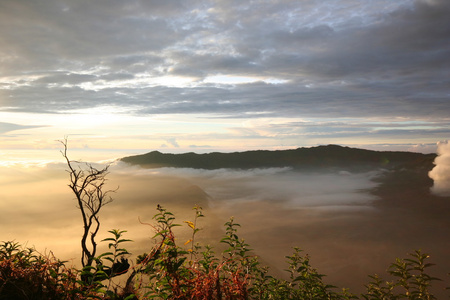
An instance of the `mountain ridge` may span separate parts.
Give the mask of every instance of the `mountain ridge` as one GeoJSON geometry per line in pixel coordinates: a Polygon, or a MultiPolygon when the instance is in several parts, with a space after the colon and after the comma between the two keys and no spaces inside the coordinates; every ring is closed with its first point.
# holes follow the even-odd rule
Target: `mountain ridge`
{"type": "Polygon", "coordinates": [[[215,152],[200,154],[190,152],[177,154],[163,153],[156,151],[152,151],[145,154],[124,157],[119,160],[132,165],[139,165],[143,167],[150,168],[170,167],[177,168],[214,169],[226,168],[235,169],[246,169],[280,167],[290,167],[294,169],[325,168],[338,168],[362,169],[378,167],[388,168],[392,168],[404,165],[427,165],[430,169],[437,154],[426,154],[413,152],[399,151],[378,151],[362,149],[336,145],[323,145],[315,147],[282,150],[252,150],[240,152],[222,153],[224,152],[215,152]]]}

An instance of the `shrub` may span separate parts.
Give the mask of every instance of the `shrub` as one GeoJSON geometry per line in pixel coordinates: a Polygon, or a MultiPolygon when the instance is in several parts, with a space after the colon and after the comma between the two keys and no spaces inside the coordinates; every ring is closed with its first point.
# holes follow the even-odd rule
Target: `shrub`
{"type": "Polygon", "coordinates": [[[58,260],[52,255],[41,255],[31,248],[27,248],[23,249],[18,243],[12,242],[3,242],[0,246],[0,299],[18,299],[84,299],[85,293],[77,282],[78,271],[65,267],[64,262],[58,260]]]}
{"type": "MultiPolygon", "coordinates": [[[[158,205],[157,212],[153,218],[157,224],[147,224],[155,230],[155,245],[149,252],[138,256],[135,266],[131,268],[127,258],[130,254],[121,244],[130,241],[121,237],[127,231],[113,230],[109,231],[113,236],[102,241],[107,242],[109,251],[94,258],[92,266],[86,266],[81,270],[66,267],[64,262],[58,260],[52,255],[42,255],[32,248],[23,248],[15,242],[3,242],[0,246],[0,299],[109,299],[113,300],[152,299],[327,299],[359,299],[345,289],[339,290],[323,281],[325,275],[321,274],[310,265],[310,258],[298,248],[294,248],[293,254],[287,257],[289,280],[272,277],[268,268],[260,264],[257,257],[251,254],[251,250],[244,240],[239,238],[237,231],[240,226],[232,218],[225,225],[225,236],[219,241],[227,247],[220,255],[216,255],[211,246],[202,246],[195,242],[196,235],[200,230],[196,223],[203,215],[201,208],[196,205],[194,221],[184,221],[192,231],[191,237],[182,246],[178,246],[173,229],[178,226],[172,213],[158,205]],[[128,278],[119,285],[112,284],[112,277],[128,274],[128,278]]],[[[418,250],[405,259],[398,259],[389,267],[388,272],[392,277],[392,281],[387,281],[376,275],[370,276],[371,280],[366,286],[367,292],[359,296],[363,299],[437,299],[430,291],[431,283],[439,279],[428,275],[428,268],[434,265],[427,262],[429,255],[418,250]]]]}
{"type": "Polygon", "coordinates": [[[430,291],[431,283],[433,281],[441,280],[438,278],[432,277],[426,273],[426,269],[434,265],[425,261],[429,258],[429,255],[421,252],[420,250],[417,250],[413,253],[409,254],[410,258],[404,259],[397,258],[395,262],[389,267],[389,273],[395,278],[391,281],[386,281],[382,279],[377,275],[369,276],[372,280],[367,286],[367,293],[363,295],[364,299],[422,299],[426,300],[437,299],[430,291]]]}
{"type": "Polygon", "coordinates": [[[140,255],[137,266],[134,272],[140,275],[139,290],[146,290],[140,297],[146,298],[171,299],[351,299],[353,296],[345,291],[341,293],[333,292],[333,286],[325,284],[322,279],[324,277],[309,265],[309,257],[300,255],[301,251],[296,247],[293,255],[287,257],[289,265],[288,271],[291,276],[291,281],[277,279],[267,274],[268,269],[260,264],[257,257],[250,254],[251,250],[244,240],[239,238],[237,234],[237,228],[241,226],[233,221],[233,217],[226,224],[225,236],[219,241],[227,246],[223,252],[217,257],[210,246],[203,247],[194,243],[195,236],[199,229],[196,224],[198,218],[203,217],[200,207],[195,206],[196,216],[193,222],[185,221],[192,230],[192,237],[184,244],[190,246],[187,250],[177,245],[173,228],[182,225],[174,223],[175,217],[165,209],[158,205],[158,212],[154,217],[157,225],[147,224],[153,227],[156,232],[154,238],[158,240],[156,246],[147,254],[140,255]]]}
{"type": "MultiPolygon", "coordinates": [[[[85,266],[82,270],[66,267],[64,262],[57,259],[51,254],[43,255],[32,248],[23,248],[16,242],[3,242],[0,246],[0,300],[61,300],[105,299],[123,299],[126,292],[110,291],[111,278],[123,272],[128,271],[129,264],[124,264],[123,256],[119,261],[118,257],[129,253],[125,250],[117,247],[121,242],[129,240],[111,238],[105,241],[113,241],[109,245],[115,251],[105,253],[95,259],[96,266],[85,266]],[[103,259],[112,262],[110,267],[103,264],[103,259]]],[[[120,238],[123,231],[111,230],[110,232],[120,238]]]]}

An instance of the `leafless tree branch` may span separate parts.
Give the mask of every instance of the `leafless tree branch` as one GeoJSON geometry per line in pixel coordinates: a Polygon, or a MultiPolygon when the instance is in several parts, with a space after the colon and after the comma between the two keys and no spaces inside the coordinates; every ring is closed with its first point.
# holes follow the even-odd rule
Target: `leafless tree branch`
{"type": "Polygon", "coordinates": [[[113,200],[108,194],[117,190],[103,190],[106,182],[106,177],[108,174],[109,164],[100,170],[90,164],[72,160],[68,158],[68,142],[66,138],[61,142],[64,148],[61,152],[66,161],[68,169],[70,183],[68,185],[74,194],[79,209],[82,217],[83,225],[83,234],[81,239],[82,255],[81,261],[83,266],[91,266],[96,254],[97,246],[95,239],[100,227],[100,222],[99,215],[101,208],[113,200]]]}

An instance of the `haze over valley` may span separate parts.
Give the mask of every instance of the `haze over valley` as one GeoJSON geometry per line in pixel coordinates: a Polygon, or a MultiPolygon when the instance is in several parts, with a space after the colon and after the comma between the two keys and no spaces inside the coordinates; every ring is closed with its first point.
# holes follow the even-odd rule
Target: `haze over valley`
{"type": "MultiPolygon", "coordinates": [[[[441,143],[440,156],[415,154],[413,158],[399,164],[395,162],[376,167],[357,160],[352,166],[348,155],[348,167],[332,167],[333,160],[328,159],[328,166],[301,170],[286,166],[282,167],[238,169],[234,168],[204,169],[166,167],[148,168],[117,161],[110,168],[108,188],[120,187],[113,195],[114,201],[106,206],[101,214],[102,226],[100,238],[106,237],[106,230],[114,228],[128,230],[126,237],[135,240],[128,247],[134,255],[150,250],[152,229],[139,221],[151,223],[158,203],[175,214],[179,223],[194,218],[192,207],[197,204],[203,207],[206,218],[200,219],[200,242],[214,245],[220,249],[219,241],[224,231],[223,225],[232,215],[242,226],[238,232],[277,276],[285,269],[285,255],[290,255],[293,247],[298,246],[311,256],[313,265],[327,276],[327,282],[359,292],[368,279],[367,275],[375,273],[382,274],[395,257],[401,257],[418,248],[432,254],[432,262],[437,263],[433,270],[438,277],[445,278],[449,268],[448,255],[450,224],[448,216],[450,199],[442,189],[448,182],[430,179],[427,172],[438,173],[445,165],[434,166],[433,162],[445,161],[449,144],[441,143]],[[441,197],[431,193],[432,186],[440,187],[441,197]]],[[[15,240],[43,251],[53,251],[57,256],[79,265],[79,240],[82,228],[80,217],[67,184],[68,177],[63,161],[41,166],[37,165],[24,168],[1,167],[1,182],[2,240],[15,240]]],[[[313,148],[328,150],[331,157],[334,152],[351,153],[354,149],[333,146],[313,148]]],[[[189,232],[187,227],[181,229],[181,237],[189,232]]],[[[371,151],[370,155],[390,155],[371,151]]]]}

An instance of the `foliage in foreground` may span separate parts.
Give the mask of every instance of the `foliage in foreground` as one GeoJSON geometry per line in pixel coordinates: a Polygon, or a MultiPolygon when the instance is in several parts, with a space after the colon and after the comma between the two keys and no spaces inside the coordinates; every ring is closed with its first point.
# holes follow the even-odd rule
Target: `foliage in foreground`
{"type": "MultiPolygon", "coordinates": [[[[219,241],[227,247],[220,255],[216,255],[211,247],[200,245],[194,241],[199,230],[197,222],[203,215],[200,207],[195,207],[195,217],[193,221],[184,221],[192,231],[192,237],[181,246],[177,245],[173,229],[177,226],[173,214],[158,205],[154,224],[147,224],[155,228],[155,245],[149,252],[138,256],[135,266],[130,267],[127,258],[130,254],[121,244],[131,240],[121,238],[125,231],[113,230],[109,231],[113,237],[102,240],[108,243],[108,251],[95,258],[95,263],[80,270],[68,266],[51,255],[41,255],[35,249],[25,248],[14,242],[3,242],[0,246],[0,299],[181,299],[360,299],[346,289],[340,290],[323,282],[324,276],[311,266],[308,254],[303,256],[300,249],[294,248],[293,254],[287,257],[289,280],[280,279],[269,275],[268,268],[261,265],[256,256],[251,255],[249,245],[237,235],[238,224],[232,219],[226,223],[225,236],[219,241]],[[122,274],[124,278],[120,284],[115,284],[112,279],[122,274]]],[[[389,282],[376,275],[370,276],[371,282],[366,285],[367,290],[365,294],[359,295],[361,299],[437,299],[430,292],[431,283],[437,279],[427,274],[428,268],[433,265],[426,261],[430,256],[417,250],[405,259],[397,259],[388,270],[393,279],[389,282]]]]}

